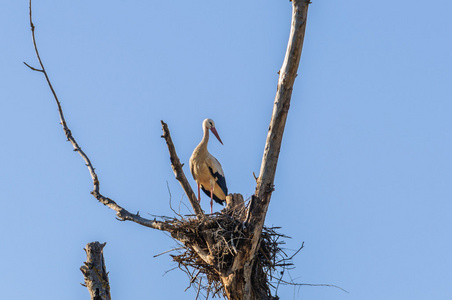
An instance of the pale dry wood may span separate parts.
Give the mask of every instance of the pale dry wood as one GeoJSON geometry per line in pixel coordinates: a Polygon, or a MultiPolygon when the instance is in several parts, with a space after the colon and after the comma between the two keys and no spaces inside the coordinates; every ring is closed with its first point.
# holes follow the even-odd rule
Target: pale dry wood
{"type": "Polygon", "coordinates": [[[104,258],[103,253],[103,249],[107,243],[102,244],[96,241],[87,244],[84,250],[86,251],[87,259],[83,266],[80,269],[84,276],[85,285],[89,292],[92,300],[111,300],[110,288],[109,281],[104,258]]]}
{"type": "Polygon", "coordinates": [[[287,115],[289,108],[294,82],[296,77],[301,55],[306,26],[308,7],[310,3],[309,0],[292,0],[293,7],[291,29],[289,40],[283,65],[280,70],[276,96],[266,142],[259,176],[257,180],[256,190],[250,208],[248,221],[253,231],[252,245],[250,253],[251,259],[257,248],[264,223],[271,196],[274,189],[274,179],[284,131],[287,115]]]}
{"type": "Polygon", "coordinates": [[[230,210],[234,212],[240,212],[244,210],[245,206],[243,196],[240,194],[229,194],[226,198],[226,210],[230,210]]]}
{"type": "Polygon", "coordinates": [[[237,193],[231,193],[233,194],[229,194],[226,198],[226,207],[220,213],[227,214],[238,220],[243,221],[245,220],[247,209],[246,209],[244,200],[242,195],[237,193]]]}
{"type": "Polygon", "coordinates": [[[162,136],[166,141],[170,156],[171,164],[174,173],[176,178],[184,190],[189,200],[194,211],[198,218],[203,218],[204,214],[194,192],[193,191],[183,171],[182,166],[178,157],[175,150],[167,124],[165,122],[161,121],[163,132],[162,136]]]}

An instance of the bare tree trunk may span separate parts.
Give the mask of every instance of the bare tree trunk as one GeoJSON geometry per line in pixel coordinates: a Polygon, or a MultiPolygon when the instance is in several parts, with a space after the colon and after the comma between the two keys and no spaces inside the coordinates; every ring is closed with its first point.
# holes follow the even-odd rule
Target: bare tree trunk
{"type": "Polygon", "coordinates": [[[86,245],[85,251],[87,255],[87,260],[84,264],[80,269],[84,276],[85,280],[85,284],[90,294],[92,300],[111,300],[110,287],[104,259],[103,254],[103,249],[106,243],[101,244],[98,242],[91,242],[86,245]]]}

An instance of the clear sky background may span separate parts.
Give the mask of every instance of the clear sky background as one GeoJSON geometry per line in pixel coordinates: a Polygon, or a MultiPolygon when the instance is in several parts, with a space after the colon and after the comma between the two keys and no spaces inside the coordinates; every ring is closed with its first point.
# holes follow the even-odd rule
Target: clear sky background
{"type": "MultiPolygon", "coordinates": [[[[397,300],[452,299],[452,161],[452,84],[452,3],[448,1],[351,1],[313,0],[309,12],[302,58],[286,126],[272,200],[265,224],[283,227],[280,231],[292,237],[286,245],[290,255],[305,241],[305,247],[294,260],[297,267],[289,273],[296,282],[336,284],[350,293],[327,287],[280,287],[280,299],[397,300]]],[[[229,190],[248,197],[255,191],[254,175],[259,169],[278,79],[288,39],[291,14],[291,2],[271,0],[249,1],[62,1],[35,1],[33,11],[40,54],[62,103],[70,129],[95,166],[101,182],[101,192],[132,212],[140,211],[141,215],[174,215],[169,206],[169,186],[174,207],[187,200],[172,172],[165,143],[161,136],[160,120],[167,122],[186,173],[193,185],[187,161],[202,136],[201,121],[212,117],[225,146],[211,139],[209,149],[223,165],[229,190]]],[[[106,242],[105,255],[113,299],[194,299],[196,290],[184,291],[188,284],[187,276],[179,270],[164,273],[176,266],[168,255],[152,257],[177,245],[167,234],[131,223],[116,221],[114,212],[91,197],[92,182],[84,163],[65,140],[53,98],[42,75],[25,68],[23,60],[36,67],[28,20],[28,0],[3,0],[0,11],[0,150],[1,156],[0,281],[1,299],[90,299],[79,268],[86,259],[83,247],[90,241],[106,242]]],[[[203,195],[202,208],[209,210],[209,199],[203,195]]]]}

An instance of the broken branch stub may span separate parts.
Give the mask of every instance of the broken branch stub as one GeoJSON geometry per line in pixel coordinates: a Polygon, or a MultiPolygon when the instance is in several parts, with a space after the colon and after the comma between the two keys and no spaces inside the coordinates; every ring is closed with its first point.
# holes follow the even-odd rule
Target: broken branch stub
{"type": "Polygon", "coordinates": [[[107,243],[102,244],[96,241],[87,244],[85,249],[84,249],[87,255],[87,259],[83,266],[80,269],[84,276],[85,285],[89,292],[92,300],[111,300],[110,287],[109,283],[108,274],[106,270],[105,262],[103,254],[103,249],[107,243]]]}

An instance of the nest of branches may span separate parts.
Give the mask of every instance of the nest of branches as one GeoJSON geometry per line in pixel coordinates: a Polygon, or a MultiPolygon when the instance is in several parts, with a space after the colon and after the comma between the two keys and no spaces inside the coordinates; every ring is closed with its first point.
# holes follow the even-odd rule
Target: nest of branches
{"type": "MultiPolygon", "coordinates": [[[[191,218],[166,218],[165,222],[171,224],[171,236],[182,243],[182,247],[173,249],[179,254],[170,256],[178,263],[178,267],[188,275],[190,283],[187,289],[191,287],[197,289],[197,298],[201,293],[205,297],[225,296],[224,284],[221,279],[226,277],[234,267],[234,264],[239,256],[243,255],[242,251],[250,240],[250,233],[243,223],[245,207],[238,211],[230,211],[226,209],[219,213],[207,215],[203,219],[191,218]]],[[[288,257],[282,247],[286,236],[277,232],[280,227],[263,227],[259,247],[253,260],[252,269],[252,286],[256,294],[266,294],[261,299],[279,299],[270,295],[275,294],[284,274],[284,270],[293,266],[291,262],[292,257],[288,257]]]]}

